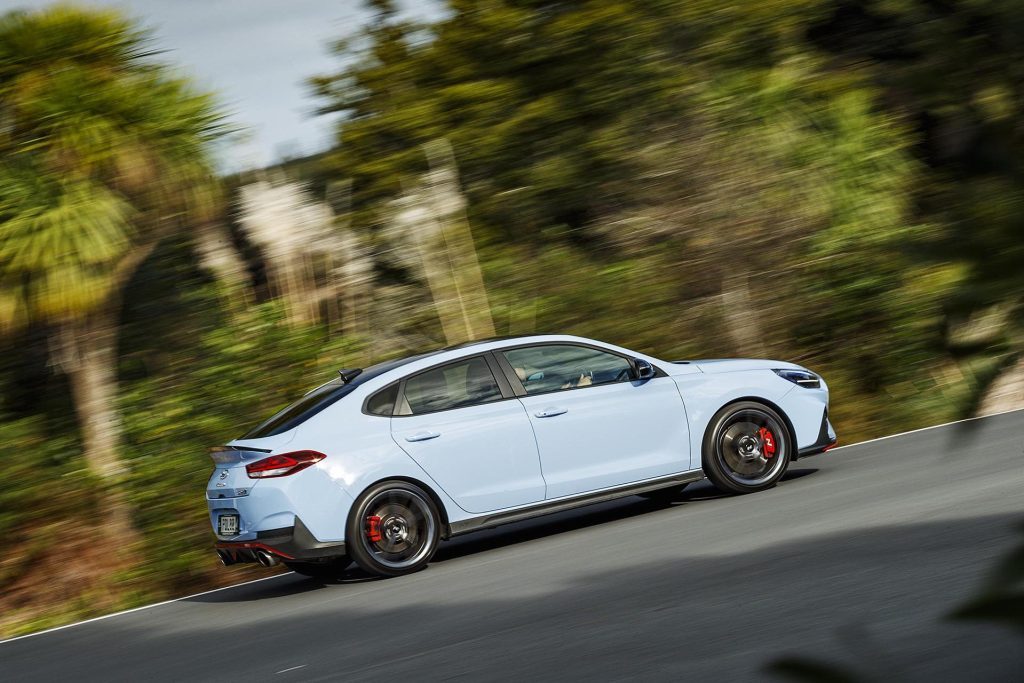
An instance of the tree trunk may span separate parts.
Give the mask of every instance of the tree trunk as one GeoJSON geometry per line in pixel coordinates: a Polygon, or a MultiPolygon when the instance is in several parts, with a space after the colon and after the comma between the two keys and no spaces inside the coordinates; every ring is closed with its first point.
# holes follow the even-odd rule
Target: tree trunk
{"type": "Polygon", "coordinates": [[[1024,357],[1021,357],[1017,362],[1003,371],[987,389],[974,416],[983,416],[992,415],[1017,409],[1024,408],[1024,357]]]}
{"type": "Polygon", "coordinates": [[[473,330],[464,315],[455,279],[453,278],[447,251],[441,235],[442,229],[433,217],[425,219],[436,227],[416,230],[415,234],[418,239],[418,250],[421,256],[424,275],[432,296],[447,344],[452,345],[465,342],[473,339],[473,330]]]}
{"type": "Polygon", "coordinates": [[[83,443],[83,455],[89,470],[103,482],[101,529],[113,542],[113,547],[124,555],[139,537],[131,518],[131,509],[122,487],[122,477],[127,473],[118,451],[122,429],[116,406],[117,394],[117,361],[119,298],[112,302],[79,321],[66,323],[60,330],[62,353],[61,363],[69,378],[83,443]]]}
{"type": "Polygon", "coordinates": [[[222,224],[209,222],[199,226],[195,234],[195,244],[201,267],[210,271],[220,284],[232,310],[241,310],[247,301],[252,300],[245,260],[232,242],[229,234],[222,224]]]}
{"type": "Polygon", "coordinates": [[[458,168],[449,142],[442,138],[423,145],[433,171],[426,175],[425,187],[431,212],[438,223],[460,314],[467,330],[468,340],[495,337],[495,330],[491,310],[466,210],[466,199],[460,189],[458,181],[458,168]]]}
{"type": "Polygon", "coordinates": [[[721,297],[723,312],[727,330],[738,355],[750,357],[763,357],[765,348],[758,312],[754,304],[746,275],[729,275],[724,279],[721,297]]]}

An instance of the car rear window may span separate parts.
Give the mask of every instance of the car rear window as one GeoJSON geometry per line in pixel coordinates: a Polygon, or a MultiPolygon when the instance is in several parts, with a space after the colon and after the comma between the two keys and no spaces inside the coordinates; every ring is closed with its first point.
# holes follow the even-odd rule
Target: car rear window
{"type": "Polygon", "coordinates": [[[423,354],[372,365],[367,368],[346,384],[338,377],[314,389],[295,402],[287,406],[242,436],[241,439],[250,439],[274,436],[293,429],[334,403],[348,395],[363,383],[393,369],[431,354],[423,354]]]}
{"type": "Polygon", "coordinates": [[[340,377],[315,389],[297,401],[287,406],[259,425],[245,434],[240,438],[247,439],[274,436],[294,428],[303,422],[353,391],[357,385],[353,383],[344,384],[340,377]]]}

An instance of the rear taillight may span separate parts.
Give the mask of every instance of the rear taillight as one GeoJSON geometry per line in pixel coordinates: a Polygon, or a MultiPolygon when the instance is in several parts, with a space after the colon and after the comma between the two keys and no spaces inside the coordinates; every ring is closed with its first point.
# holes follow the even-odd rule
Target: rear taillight
{"type": "Polygon", "coordinates": [[[305,450],[270,456],[262,459],[245,466],[249,478],[269,478],[287,476],[298,472],[318,462],[327,456],[315,451],[305,450]]]}

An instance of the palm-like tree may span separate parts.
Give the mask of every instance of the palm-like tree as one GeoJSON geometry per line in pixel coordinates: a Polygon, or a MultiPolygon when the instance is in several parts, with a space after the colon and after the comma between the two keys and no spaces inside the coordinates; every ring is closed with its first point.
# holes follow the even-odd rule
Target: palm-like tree
{"type": "Polygon", "coordinates": [[[147,33],[113,11],[60,6],[38,12],[13,12],[0,17],[0,321],[7,326],[41,324],[51,329],[56,365],[69,375],[88,468],[107,484],[115,517],[110,529],[119,534],[129,527],[124,504],[120,504],[117,485],[122,469],[118,448],[120,429],[116,410],[118,321],[122,291],[138,267],[166,234],[183,228],[213,208],[217,199],[208,154],[210,142],[223,132],[221,117],[209,95],[200,93],[154,58],[147,33]]]}

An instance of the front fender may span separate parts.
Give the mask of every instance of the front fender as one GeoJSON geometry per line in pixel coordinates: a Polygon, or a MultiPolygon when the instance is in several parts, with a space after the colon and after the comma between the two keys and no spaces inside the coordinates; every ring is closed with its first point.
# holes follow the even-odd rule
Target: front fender
{"type": "Polygon", "coordinates": [[[795,389],[810,395],[816,393],[810,390],[801,390],[769,370],[759,369],[719,374],[696,373],[673,376],[682,397],[690,427],[690,468],[695,469],[702,467],[702,453],[703,441],[712,417],[725,405],[741,400],[759,400],[767,402],[778,408],[788,422],[796,437],[796,449],[812,444],[817,437],[824,409],[827,404],[827,392],[824,397],[793,395],[795,389]]]}

